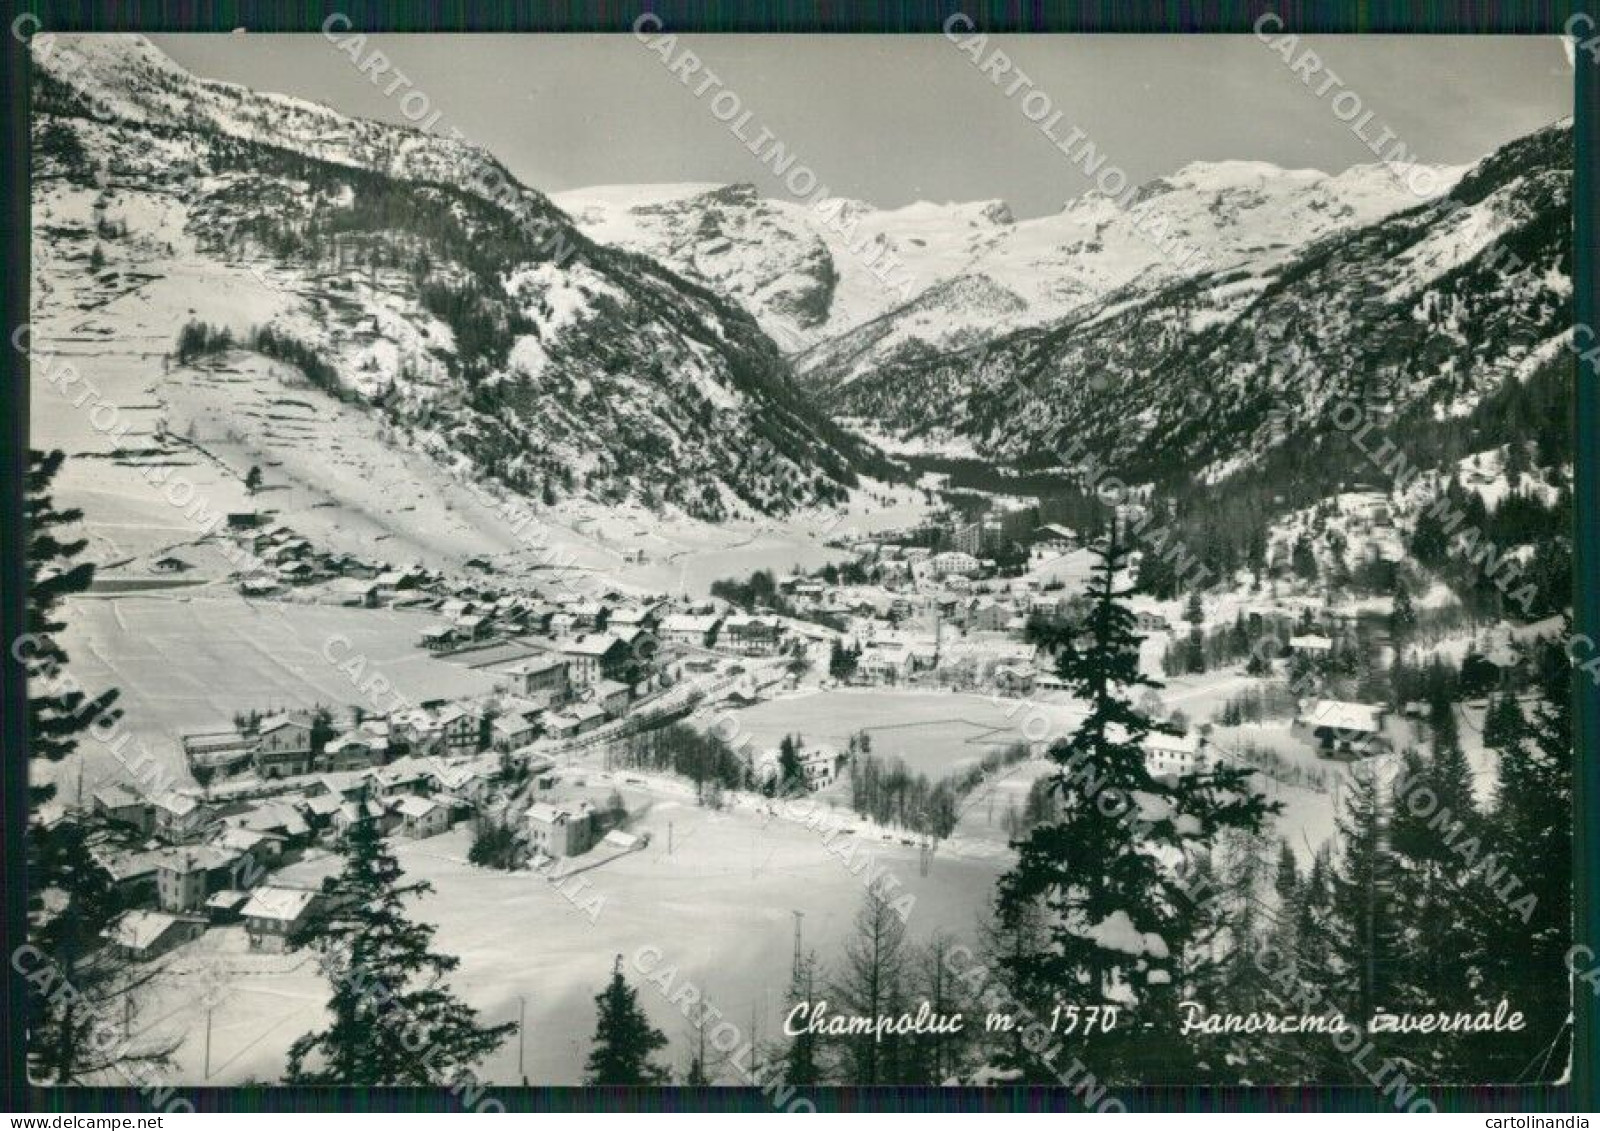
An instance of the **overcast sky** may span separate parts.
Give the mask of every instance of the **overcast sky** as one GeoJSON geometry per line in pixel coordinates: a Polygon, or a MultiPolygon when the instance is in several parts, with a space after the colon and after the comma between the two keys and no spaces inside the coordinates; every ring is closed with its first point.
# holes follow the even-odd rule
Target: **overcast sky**
{"type": "MultiPolygon", "coordinates": [[[[1020,217],[1051,212],[1089,186],[1083,176],[957,48],[940,36],[699,36],[682,38],[753,112],[746,136],[768,127],[836,193],[891,207],[917,201],[1007,200],[1020,217]]],[[[548,193],[603,183],[753,182],[771,196],[787,195],[780,184],[681,81],[632,35],[388,36],[370,38],[443,113],[436,130],[452,126],[495,153],[522,181],[548,193]]],[[[1077,125],[1137,183],[1196,160],[1251,159],[1338,172],[1373,155],[1280,58],[1252,36],[1239,36],[1010,36],[994,38],[1063,113],[1060,135],[1077,125]]],[[[1368,137],[1388,128],[1425,162],[1462,163],[1572,112],[1572,73],[1558,40],[1550,37],[1334,36],[1305,39],[1374,114],[1368,137]]],[[[153,35],[152,40],[195,74],[315,99],[349,114],[402,122],[399,106],[321,35],[153,35]]]]}

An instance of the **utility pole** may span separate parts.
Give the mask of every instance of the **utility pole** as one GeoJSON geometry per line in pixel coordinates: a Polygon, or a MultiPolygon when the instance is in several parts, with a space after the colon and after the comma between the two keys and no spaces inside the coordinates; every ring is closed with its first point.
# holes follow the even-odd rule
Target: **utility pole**
{"type": "Polygon", "coordinates": [[[209,1079],[210,1073],[212,1022],[213,1008],[208,1006],[206,1014],[206,1025],[204,1053],[203,1079],[209,1079]]]}
{"type": "Polygon", "coordinates": [[[794,944],[792,966],[792,978],[797,990],[803,973],[802,940],[802,924],[804,912],[800,910],[793,910],[792,914],[794,918],[794,944]]]}
{"type": "Polygon", "coordinates": [[[526,1080],[524,1069],[525,1032],[525,995],[519,995],[518,1046],[518,1079],[526,1080]]]}

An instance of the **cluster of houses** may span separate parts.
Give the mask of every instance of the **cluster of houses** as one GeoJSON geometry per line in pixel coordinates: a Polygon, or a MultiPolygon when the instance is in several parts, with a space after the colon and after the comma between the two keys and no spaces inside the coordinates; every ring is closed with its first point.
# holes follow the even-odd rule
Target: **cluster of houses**
{"type": "Polygon", "coordinates": [[[1033,571],[1083,547],[1083,540],[1077,532],[1061,523],[1048,523],[1008,532],[1008,524],[997,515],[970,522],[937,516],[915,529],[879,535],[875,540],[851,542],[848,547],[878,580],[889,585],[940,586],[961,591],[977,587],[985,580],[1004,580],[996,554],[1008,545],[1012,551],[1012,573],[1020,566],[1033,571]]]}
{"type": "Polygon", "coordinates": [[[569,662],[573,685],[581,687],[603,679],[616,679],[631,666],[646,666],[662,644],[743,656],[778,655],[786,641],[784,619],[770,614],[746,614],[728,610],[718,601],[670,603],[665,600],[630,599],[616,593],[593,597],[574,595],[549,601],[523,595],[507,595],[489,603],[456,596],[438,604],[441,620],[420,630],[418,644],[434,652],[456,652],[498,637],[532,639],[569,662]]]}
{"type": "Polygon", "coordinates": [[[302,777],[314,773],[356,771],[380,766],[402,756],[433,757],[462,757],[477,754],[491,743],[485,741],[485,715],[481,707],[468,703],[438,701],[380,717],[353,718],[342,728],[327,714],[321,721],[310,711],[291,711],[244,719],[232,730],[183,734],[179,742],[192,774],[203,784],[251,773],[264,781],[302,777]]]}
{"type": "MultiPolygon", "coordinates": [[[[335,553],[320,549],[285,524],[259,512],[239,512],[227,514],[227,532],[258,566],[239,575],[238,587],[246,596],[267,597],[291,590],[326,583],[328,595],[343,604],[369,607],[402,600],[409,594],[439,580],[436,576],[418,566],[400,568],[369,562],[349,553],[335,553]]],[[[164,569],[160,561],[154,568],[164,569]]]]}
{"type": "Polygon", "coordinates": [[[243,923],[251,949],[279,952],[315,909],[317,892],[272,883],[272,875],[314,846],[335,846],[360,822],[375,822],[383,834],[415,839],[436,836],[474,814],[487,800],[500,771],[482,759],[470,764],[407,756],[380,768],[320,774],[290,791],[239,799],[204,799],[176,790],[149,799],[122,783],[100,789],[91,796],[90,809],[100,823],[91,850],[126,910],[106,931],[107,942],[132,960],[148,960],[216,925],[243,923]]]}
{"type": "Polygon", "coordinates": [[[1044,592],[1033,586],[1015,584],[984,593],[956,592],[944,586],[901,587],[872,584],[824,585],[814,579],[788,578],[778,584],[788,600],[802,615],[815,614],[844,627],[837,638],[857,656],[850,682],[868,685],[900,685],[919,680],[940,680],[948,674],[1007,693],[1020,694],[1052,686],[1051,664],[1038,662],[1034,648],[1024,640],[1030,617],[1052,618],[1072,615],[1075,601],[1060,591],[1044,592]]]}

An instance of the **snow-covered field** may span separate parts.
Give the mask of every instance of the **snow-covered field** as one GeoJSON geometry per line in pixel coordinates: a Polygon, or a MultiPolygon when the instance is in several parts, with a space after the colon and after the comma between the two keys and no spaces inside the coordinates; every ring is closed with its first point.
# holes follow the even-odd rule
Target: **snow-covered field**
{"type": "MultiPolygon", "coordinates": [[[[864,730],[871,736],[873,753],[881,758],[901,757],[911,770],[938,779],[1020,741],[1053,739],[1066,734],[1079,716],[1070,704],[998,699],[942,690],[903,690],[875,688],[819,691],[776,698],[730,715],[739,728],[735,743],[748,738],[758,750],[776,746],[785,734],[800,734],[808,746],[832,745],[842,751],[851,735],[864,730]]],[[[718,730],[726,736],[730,728],[725,722],[718,730]]]]}
{"type": "MultiPolygon", "coordinates": [[[[418,915],[438,925],[437,946],[462,960],[450,984],[489,1021],[516,1021],[520,999],[526,1002],[526,1075],[536,1083],[578,1084],[594,1024],[593,996],[602,986],[618,953],[628,962],[643,945],[658,946],[669,964],[749,1036],[752,1017],[763,1040],[778,1032],[789,971],[795,910],[803,912],[804,942],[826,966],[836,962],[863,892],[864,879],[802,823],[765,819],[748,810],[719,813],[696,807],[691,800],[659,795],[629,831],[650,833],[650,846],[591,871],[580,901],[604,900],[594,922],[542,877],[482,871],[464,863],[471,833],[464,827],[430,840],[395,842],[406,877],[431,881],[436,890],[417,904],[418,915]]],[[[206,1022],[199,989],[210,981],[227,982],[211,1020],[211,1076],[205,1083],[226,1084],[278,1078],[291,1041],[325,1022],[326,987],[308,958],[249,954],[237,928],[209,935],[168,955],[165,974],[140,1018],[164,1018],[158,1030],[182,1037],[176,1080],[202,1083],[206,1022]]],[[[923,877],[916,848],[873,841],[873,866],[884,865],[914,899],[907,930],[917,941],[942,928],[970,941],[1004,860],[999,854],[958,857],[941,852],[923,877]]],[[[687,1064],[687,1024],[677,1010],[629,968],[641,1004],[672,1043],[667,1057],[679,1071],[687,1064]]],[[[517,1083],[516,1036],[482,1067],[485,1080],[517,1083]]],[[[325,858],[293,866],[280,880],[313,884],[337,862],[325,858]]],[[[624,786],[631,807],[640,798],[624,786]]]]}
{"type": "MultiPolygon", "coordinates": [[[[335,636],[347,641],[328,650],[343,665],[356,656],[366,656],[365,674],[382,673],[409,701],[486,692],[494,686],[494,676],[434,657],[414,646],[418,630],[431,622],[427,614],[396,610],[250,601],[224,588],[205,587],[158,595],[77,598],[66,605],[64,642],[75,678],[92,691],[117,687],[130,747],[142,743],[181,785],[190,781],[176,740],[180,732],[229,728],[237,710],[359,705],[370,711],[393,709],[393,702],[369,703],[345,671],[327,659],[323,651],[335,636]]],[[[125,749],[120,762],[109,745],[89,739],[79,744],[86,791],[105,781],[128,780],[127,761],[137,765],[139,756],[125,749]]],[[[58,779],[76,788],[77,766],[71,760],[53,768],[58,779]]]]}

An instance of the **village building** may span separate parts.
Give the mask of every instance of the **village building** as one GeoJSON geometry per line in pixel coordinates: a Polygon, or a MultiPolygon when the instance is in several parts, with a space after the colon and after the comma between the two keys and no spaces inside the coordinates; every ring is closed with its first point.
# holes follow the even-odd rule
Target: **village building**
{"type": "Polygon", "coordinates": [[[376,582],[351,578],[346,578],[334,583],[332,590],[342,606],[373,608],[379,604],[381,590],[376,582]]]}
{"type": "Polygon", "coordinates": [[[199,845],[162,850],[156,866],[156,887],[158,903],[162,911],[187,912],[200,908],[211,894],[226,887],[235,886],[233,872],[240,859],[239,852],[210,845],[199,845]]]}
{"type": "Polygon", "coordinates": [[[201,781],[213,776],[229,777],[244,772],[252,766],[257,739],[253,736],[233,730],[181,735],[180,745],[190,769],[201,781]]]}
{"type": "Polygon", "coordinates": [[[674,614],[665,617],[661,622],[660,635],[665,640],[681,646],[708,648],[715,642],[722,618],[715,614],[674,614]]]}
{"type": "Polygon", "coordinates": [[[1319,634],[1302,634],[1290,636],[1289,647],[1291,654],[1305,656],[1315,659],[1324,659],[1331,655],[1335,643],[1329,637],[1319,634]]]}
{"type": "Polygon", "coordinates": [[[198,837],[207,818],[206,810],[199,800],[191,795],[174,791],[169,791],[154,799],[151,805],[153,831],[168,841],[181,843],[198,837]]]}
{"type": "Polygon", "coordinates": [[[734,615],[726,618],[720,627],[717,638],[717,648],[740,655],[770,655],[776,653],[782,637],[782,623],[774,616],[748,615],[734,615]]]}
{"type": "Polygon", "coordinates": [[[421,796],[431,792],[434,786],[434,769],[428,760],[415,756],[408,756],[373,772],[369,777],[373,792],[380,798],[391,798],[404,795],[421,796]]]}
{"type": "Polygon", "coordinates": [[[374,716],[363,719],[355,732],[363,736],[372,746],[376,755],[380,757],[387,752],[391,739],[392,727],[388,718],[383,716],[374,716]]]}
{"type": "Polygon", "coordinates": [[[491,636],[492,623],[486,615],[474,613],[458,616],[454,623],[456,640],[467,642],[483,640],[491,636]]]}
{"type": "Polygon", "coordinates": [[[569,661],[555,655],[542,655],[524,660],[509,668],[506,673],[516,694],[529,698],[547,707],[558,705],[567,698],[569,661]]]}
{"type": "Polygon", "coordinates": [[[593,632],[605,629],[608,623],[609,609],[597,600],[579,600],[565,604],[563,611],[569,619],[569,628],[574,631],[583,632],[593,632]]]}
{"type": "Polygon", "coordinates": [[[365,796],[371,791],[374,771],[350,771],[337,773],[324,773],[319,775],[307,789],[308,797],[326,795],[335,797],[341,801],[352,800],[365,796]]]}
{"type": "Polygon", "coordinates": [[[212,894],[204,903],[204,911],[213,925],[229,925],[240,921],[242,909],[250,897],[250,892],[231,888],[226,888],[212,894]]]}
{"type": "Polygon", "coordinates": [[[592,809],[586,801],[569,806],[537,801],[530,806],[525,819],[532,847],[537,852],[550,857],[561,858],[579,855],[589,850],[594,842],[594,817],[592,809]]]}
{"type": "Polygon", "coordinates": [[[970,601],[965,611],[965,623],[967,631],[1002,631],[1013,614],[1010,607],[991,598],[977,597],[970,601]]]}
{"type": "Polygon", "coordinates": [[[915,662],[909,646],[900,642],[875,643],[864,649],[858,659],[856,669],[858,677],[867,682],[881,684],[895,684],[907,682],[915,669],[915,662]]]}
{"type": "Polygon", "coordinates": [[[369,583],[376,596],[382,596],[382,587],[376,584],[380,572],[379,568],[350,554],[346,553],[329,558],[329,564],[334,571],[348,579],[369,583]]]}
{"type": "Polygon", "coordinates": [[[1029,568],[1037,568],[1076,550],[1082,545],[1077,532],[1061,524],[1045,524],[1032,531],[1028,538],[1029,568]]]}
{"type": "Polygon", "coordinates": [[[1174,735],[1158,732],[1150,732],[1143,742],[1145,764],[1149,773],[1156,776],[1181,776],[1198,772],[1202,768],[1203,758],[1201,742],[1197,735],[1174,735]]]}
{"type": "Polygon", "coordinates": [[[614,632],[620,629],[636,629],[647,632],[655,632],[660,625],[663,606],[658,602],[625,604],[612,611],[607,619],[607,628],[614,632]]]}
{"type": "MultiPolygon", "coordinates": [[[[490,795],[498,771],[490,765],[468,763],[432,764],[430,769],[435,787],[442,792],[458,798],[469,805],[480,804],[490,795]]],[[[536,772],[539,764],[530,759],[529,766],[530,773],[536,772]]]]}
{"type": "Polygon", "coordinates": [[[547,715],[543,721],[544,728],[548,736],[554,739],[563,740],[577,737],[580,720],[573,715],[566,712],[555,712],[547,715]]]}
{"type": "Polygon", "coordinates": [[[253,870],[248,868],[242,869],[242,874],[258,874],[270,864],[282,859],[287,838],[281,834],[240,826],[219,828],[209,841],[211,845],[240,857],[249,857],[255,866],[253,870]]]}
{"type": "Polygon", "coordinates": [[[537,720],[542,712],[508,711],[493,720],[491,727],[492,747],[500,751],[511,751],[532,743],[538,736],[539,727],[537,720]]]}
{"type": "Polygon", "coordinates": [[[381,762],[380,752],[375,749],[370,737],[359,731],[336,736],[325,745],[320,760],[320,768],[326,771],[337,772],[364,769],[381,762]]]}
{"type": "Polygon", "coordinates": [[[440,708],[434,716],[441,735],[445,753],[451,756],[462,756],[477,753],[482,747],[482,729],[480,719],[477,714],[458,705],[451,704],[440,708]]]}
{"type": "Polygon", "coordinates": [[[417,756],[429,756],[443,753],[445,749],[443,731],[433,712],[425,708],[418,707],[391,716],[391,746],[417,756]]]}
{"type": "Polygon", "coordinates": [[[998,664],[994,670],[994,683],[997,690],[1003,694],[1014,695],[1027,695],[1034,689],[1037,673],[1030,667],[1020,665],[998,664]]]}
{"type": "Polygon", "coordinates": [[[392,569],[378,572],[373,580],[379,588],[380,593],[386,596],[391,596],[399,593],[416,589],[419,583],[417,575],[413,571],[402,569],[392,569]]]}
{"type": "Polygon", "coordinates": [[[335,840],[341,840],[358,824],[369,821],[378,822],[380,835],[387,834],[394,827],[396,820],[385,805],[375,800],[355,800],[342,803],[330,822],[331,834],[335,840]]]}
{"type": "Polygon", "coordinates": [[[312,830],[294,797],[275,797],[257,802],[236,819],[238,827],[272,835],[281,839],[286,847],[299,846],[309,842],[312,830]]]}
{"type": "Polygon", "coordinates": [[[315,571],[308,563],[298,560],[291,560],[277,566],[276,573],[281,580],[290,584],[297,585],[309,584],[316,579],[315,571]]]}
{"type": "Polygon", "coordinates": [[[319,893],[312,890],[274,886],[263,886],[255,891],[240,911],[251,950],[280,953],[287,949],[290,938],[305,925],[318,904],[319,893]]]}
{"type": "MultiPolygon", "coordinates": [[[[833,784],[840,770],[848,761],[847,756],[830,746],[820,746],[813,748],[801,748],[798,752],[798,761],[806,788],[811,791],[823,789],[833,784]]],[[[759,779],[776,781],[781,773],[781,751],[778,746],[764,751],[756,760],[755,770],[759,779]]]]}
{"type": "Polygon", "coordinates": [[[155,902],[157,898],[157,867],[171,848],[131,850],[103,844],[92,846],[89,851],[92,859],[104,873],[122,906],[130,906],[155,902]]]}
{"type": "Polygon", "coordinates": [[[541,601],[533,601],[522,604],[522,620],[528,630],[535,633],[546,634],[550,632],[553,618],[559,610],[552,605],[541,601]]]}
{"type": "Polygon", "coordinates": [[[281,585],[275,578],[263,575],[253,575],[241,579],[238,586],[240,592],[246,596],[265,597],[279,592],[281,585]]]}
{"type": "Polygon", "coordinates": [[[926,571],[932,576],[938,578],[948,578],[952,576],[970,577],[980,572],[981,564],[973,554],[958,550],[951,550],[932,555],[925,562],[926,571]]]}
{"type": "Polygon", "coordinates": [[[558,649],[561,656],[567,660],[570,685],[575,689],[585,688],[602,680],[619,679],[631,656],[625,644],[614,636],[598,634],[578,637],[561,642],[558,649]]]}
{"type": "Polygon", "coordinates": [[[620,626],[613,624],[608,626],[608,633],[614,636],[626,646],[632,655],[642,662],[648,662],[654,657],[659,648],[658,640],[654,633],[642,626],[620,626]]]}
{"type": "Polygon", "coordinates": [[[1387,752],[1391,747],[1384,735],[1384,725],[1388,715],[1387,706],[1323,699],[1312,701],[1302,709],[1291,727],[1291,733],[1314,746],[1320,755],[1328,757],[1350,756],[1361,757],[1387,752]]]}
{"type": "Polygon", "coordinates": [[[253,758],[257,772],[263,779],[268,779],[305,774],[312,770],[311,721],[305,714],[296,712],[277,715],[261,720],[256,730],[257,740],[253,758]]]}
{"type": "Polygon", "coordinates": [[[937,668],[939,654],[939,644],[937,635],[923,635],[919,634],[906,639],[905,643],[911,657],[914,671],[928,671],[937,668]]]}
{"type": "Polygon", "coordinates": [[[602,680],[594,685],[592,691],[594,704],[598,706],[610,717],[617,717],[626,714],[631,700],[631,692],[629,686],[621,682],[610,680],[602,680]]]}
{"type": "Polygon", "coordinates": [[[319,793],[303,799],[300,809],[314,835],[318,835],[331,829],[334,816],[344,802],[343,798],[335,794],[319,793]]]}
{"type": "Polygon", "coordinates": [[[394,812],[399,817],[398,835],[413,839],[422,839],[448,831],[450,824],[450,810],[447,805],[432,797],[407,796],[400,799],[394,806],[394,812]]]}
{"type": "Polygon", "coordinates": [[[1137,630],[1142,633],[1168,632],[1170,627],[1168,620],[1160,614],[1147,610],[1140,610],[1135,613],[1135,622],[1137,630]]]}
{"type": "Polygon", "coordinates": [[[448,650],[454,646],[456,635],[455,630],[449,625],[431,625],[419,631],[419,645],[426,650],[437,652],[448,650]]]}
{"type": "Polygon", "coordinates": [[[206,930],[207,918],[199,915],[177,914],[148,910],[128,910],[113,920],[101,934],[113,952],[121,957],[137,962],[148,961],[200,936],[206,930]]]}
{"type": "Polygon", "coordinates": [[[149,802],[129,786],[120,782],[95,791],[92,797],[92,809],[95,814],[108,821],[124,825],[146,835],[152,830],[152,810],[149,802]]]}
{"type": "Polygon", "coordinates": [[[607,715],[604,709],[595,703],[583,703],[572,706],[568,713],[577,723],[576,733],[581,735],[597,728],[607,722],[607,715]]]}

